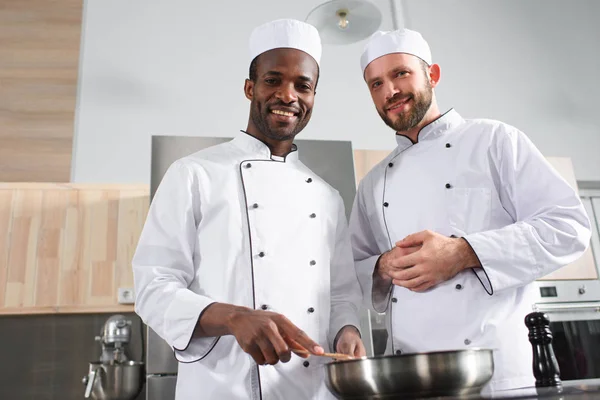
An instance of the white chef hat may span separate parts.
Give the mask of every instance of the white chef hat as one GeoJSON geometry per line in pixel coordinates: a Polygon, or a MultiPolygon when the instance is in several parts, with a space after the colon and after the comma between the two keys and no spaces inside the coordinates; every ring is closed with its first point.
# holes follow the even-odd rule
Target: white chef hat
{"type": "Polygon", "coordinates": [[[319,65],[322,49],[319,33],[315,27],[307,23],[292,19],[280,19],[266,23],[255,28],[251,34],[249,42],[250,55],[252,60],[259,55],[269,50],[280,48],[291,48],[301,50],[313,57],[319,65]]]}
{"type": "Polygon", "coordinates": [[[407,29],[401,29],[393,31],[379,31],[374,33],[369,39],[366,45],[360,60],[363,75],[366,68],[372,61],[387,54],[396,53],[405,53],[413,55],[421,59],[429,65],[432,64],[431,52],[428,44],[419,32],[407,29]]]}

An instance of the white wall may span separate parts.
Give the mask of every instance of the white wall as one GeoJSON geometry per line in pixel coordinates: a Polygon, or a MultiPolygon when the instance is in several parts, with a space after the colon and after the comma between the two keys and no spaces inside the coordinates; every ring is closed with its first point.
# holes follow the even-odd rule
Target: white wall
{"type": "MultiPolygon", "coordinates": [[[[154,134],[213,136],[231,136],[247,126],[248,104],[242,90],[248,67],[247,39],[252,28],[271,19],[287,17],[303,19],[321,0],[305,0],[301,2],[267,0],[202,2],[195,0],[86,0],[72,180],[76,182],[149,183],[150,137],[154,134]]],[[[443,80],[437,91],[441,108],[455,107],[464,117],[482,117],[499,119],[517,126],[528,134],[545,155],[572,157],[578,180],[600,180],[600,128],[594,119],[595,95],[600,92],[600,54],[597,43],[600,31],[592,19],[600,14],[600,3],[593,0],[496,0],[396,0],[396,8],[403,17],[406,27],[420,30],[429,41],[436,61],[442,66],[443,80]]],[[[391,149],[394,145],[393,132],[379,120],[362,79],[358,61],[364,42],[343,46],[324,46],[320,81],[312,120],[299,137],[315,139],[352,140],[356,149],[391,149]]],[[[376,0],[385,17],[381,29],[392,29],[391,9],[389,0],[376,0]]]]}

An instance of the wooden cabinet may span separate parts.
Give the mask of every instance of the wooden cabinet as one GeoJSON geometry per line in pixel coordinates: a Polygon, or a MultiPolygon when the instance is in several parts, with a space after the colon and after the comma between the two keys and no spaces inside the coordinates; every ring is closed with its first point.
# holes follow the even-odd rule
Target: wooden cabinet
{"type": "Polygon", "coordinates": [[[0,183],[0,314],[64,312],[125,312],[134,309],[131,305],[119,305],[117,301],[118,287],[133,287],[131,261],[147,213],[149,201],[149,187],[145,185],[98,185],[19,183],[0,183]]]}

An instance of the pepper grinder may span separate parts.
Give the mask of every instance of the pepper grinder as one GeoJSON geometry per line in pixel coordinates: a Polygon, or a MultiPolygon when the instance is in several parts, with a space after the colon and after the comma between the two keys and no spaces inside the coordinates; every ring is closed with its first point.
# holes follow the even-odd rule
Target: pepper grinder
{"type": "Polygon", "coordinates": [[[560,371],[552,346],[552,334],[549,327],[550,321],[547,314],[540,312],[532,312],[525,317],[525,323],[529,330],[528,336],[533,349],[533,370],[536,381],[536,387],[561,387],[560,371]]]}

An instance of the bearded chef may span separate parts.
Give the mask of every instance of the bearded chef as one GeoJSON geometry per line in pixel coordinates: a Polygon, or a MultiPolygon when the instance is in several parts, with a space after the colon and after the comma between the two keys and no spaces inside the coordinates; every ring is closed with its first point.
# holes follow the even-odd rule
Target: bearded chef
{"type": "Polygon", "coordinates": [[[440,113],[434,91],[440,80],[440,66],[433,63],[429,46],[418,32],[406,29],[390,32],[376,32],[368,41],[360,61],[364,77],[376,109],[385,123],[395,131],[397,147],[361,181],[352,211],[350,226],[355,263],[365,299],[377,312],[385,312],[389,338],[386,350],[388,354],[479,348],[494,348],[495,373],[485,392],[533,385],[532,354],[524,319],[534,303],[534,280],[576,260],[586,250],[590,240],[590,222],[576,193],[553,169],[525,134],[514,127],[498,121],[483,119],[465,120],[455,109],[440,113]]]}
{"type": "Polygon", "coordinates": [[[313,359],[292,355],[291,348],[303,348],[315,354],[331,350],[355,356],[366,355],[359,333],[358,309],[361,299],[360,288],[353,265],[349,234],[342,200],[339,193],[299,161],[294,138],[310,120],[319,73],[321,45],[317,30],[313,26],[294,20],[278,20],[257,27],[250,36],[251,65],[244,91],[251,104],[247,128],[229,142],[203,150],[174,162],[167,171],[154,197],[133,261],[136,295],[136,313],[172,347],[179,362],[176,400],[215,399],[332,399],[324,384],[324,369],[313,359]]]}

